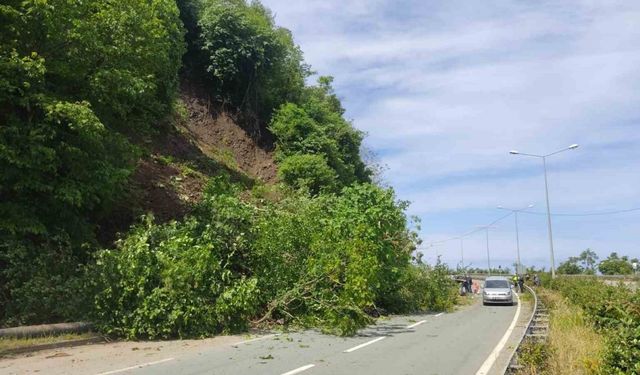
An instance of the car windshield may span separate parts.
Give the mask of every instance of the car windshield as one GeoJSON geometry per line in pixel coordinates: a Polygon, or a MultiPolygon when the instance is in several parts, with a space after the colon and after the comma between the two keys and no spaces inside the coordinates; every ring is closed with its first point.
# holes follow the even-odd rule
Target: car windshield
{"type": "Polygon", "coordinates": [[[509,282],[505,280],[487,280],[485,283],[485,288],[490,288],[488,289],[497,288],[510,288],[509,282]]]}

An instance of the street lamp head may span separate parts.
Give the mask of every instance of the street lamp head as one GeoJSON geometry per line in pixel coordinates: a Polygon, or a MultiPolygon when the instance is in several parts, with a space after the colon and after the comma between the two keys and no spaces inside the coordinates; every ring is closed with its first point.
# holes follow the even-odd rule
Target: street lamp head
{"type": "Polygon", "coordinates": [[[498,205],[497,207],[498,209],[502,209],[505,208],[501,205],[498,205]]]}
{"type": "Polygon", "coordinates": [[[570,149],[575,149],[579,147],[579,145],[577,144],[573,144],[568,147],[570,149]]]}
{"type": "Polygon", "coordinates": [[[531,204],[527,207],[530,208],[531,208],[535,206],[535,204],[531,204]]]}
{"type": "Polygon", "coordinates": [[[508,152],[511,153],[509,154],[516,155],[520,153],[520,152],[516,150],[512,150],[508,152]]]}

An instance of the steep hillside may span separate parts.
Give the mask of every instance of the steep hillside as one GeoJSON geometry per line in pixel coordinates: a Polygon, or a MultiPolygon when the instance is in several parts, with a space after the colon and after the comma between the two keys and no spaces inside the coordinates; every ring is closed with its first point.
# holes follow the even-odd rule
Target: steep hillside
{"type": "Polygon", "coordinates": [[[320,77],[315,85],[306,84],[311,72],[289,30],[277,26],[270,11],[258,1],[228,0],[81,1],[49,0],[42,2],[11,0],[0,8],[0,19],[7,31],[0,34],[0,304],[0,326],[80,320],[90,320],[105,334],[136,338],[198,337],[243,330],[253,323],[276,321],[314,326],[347,335],[370,321],[368,313],[377,309],[394,312],[447,308],[452,300],[444,266],[415,268],[410,261],[418,236],[407,228],[406,203],[397,201],[394,192],[371,183],[371,173],[359,155],[364,134],[353,127],[332,87],[330,77],[320,77]]]}
{"type": "Polygon", "coordinates": [[[226,172],[233,180],[249,188],[258,183],[272,184],[277,182],[277,167],[268,146],[263,146],[243,129],[233,117],[190,83],[183,81],[173,115],[163,125],[166,129],[153,137],[139,142],[147,152],[138,160],[135,170],[129,182],[128,197],[119,204],[111,214],[100,221],[99,239],[103,245],[108,246],[117,238],[117,233],[124,233],[141,215],[151,213],[159,223],[183,218],[202,197],[202,193],[209,178],[226,172]]]}
{"type": "Polygon", "coordinates": [[[242,172],[253,178],[270,184],[276,181],[277,168],[273,158],[273,154],[264,146],[260,146],[255,139],[250,136],[233,118],[228,112],[218,110],[219,106],[214,103],[190,84],[183,83],[180,94],[180,99],[186,110],[186,119],[178,124],[178,129],[196,145],[206,155],[224,164],[228,167],[242,172]]]}

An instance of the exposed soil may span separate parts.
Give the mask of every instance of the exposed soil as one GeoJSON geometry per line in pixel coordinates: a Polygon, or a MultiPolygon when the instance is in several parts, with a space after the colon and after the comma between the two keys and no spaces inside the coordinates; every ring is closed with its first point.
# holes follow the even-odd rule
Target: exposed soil
{"type": "Polygon", "coordinates": [[[127,195],[109,212],[108,216],[95,219],[98,223],[98,239],[104,246],[110,246],[119,232],[126,232],[130,227],[142,214],[153,213],[157,222],[165,222],[184,217],[200,199],[208,179],[223,172],[231,176],[232,180],[250,188],[258,180],[268,183],[277,183],[277,169],[268,139],[263,146],[250,136],[229,113],[220,110],[220,105],[214,103],[194,85],[183,83],[180,97],[186,109],[186,118],[174,120],[172,125],[165,124],[166,128],[158,132],[157,136],[152,139],[137,140],[152,152],[139,160],[127,188],[127,195]]]}
{"type": "Polygon", "coordinates": [[[146,208],[151,209],[156,219],[161,222],[183,217],[189,210],[190,204],[196,202],[201,197],[203,188],[206,182],[204,179],[198,176],[185,176],[176,168],[170,165],[165,165],[157,160],[145,160],[140,161],[133,177],[134,184],[139,188],[144,189],[140,195],[140,206],[146,208]]]}
{"type": "Polygon", "coordinates": [[[218,160],[225,159],[250,176],[268,183],[274,183],[277,179],[277,168],[274,162],[272,152],[260,146],[258,142],[254,139],[225,111],[220,112],[216,110],[218,106],[213,105],[209,99],[200,93],[192,86],[183,83],[180,97],[187,109],[189,119],[182,125],[188,137],[192,139],[202,152],[209,156],[218,160]]]}

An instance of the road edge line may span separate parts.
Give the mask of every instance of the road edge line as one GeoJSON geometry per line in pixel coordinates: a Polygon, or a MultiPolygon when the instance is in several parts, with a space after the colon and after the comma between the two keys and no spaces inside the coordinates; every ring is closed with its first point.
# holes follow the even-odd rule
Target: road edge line
{"type": "Polygon", "coordinates": [[[367,346],[384,339],[386,338],[386,336],[382,336],[364,343],[351,348],[343,351],[345,353],[349,353],[367,346]]]}
{"type": "Polygon", "coordinates": [[[160,360],[151,362],[144,363],[129,367],[100,373],[96,375],[108,375],[131,370],[135,369],[142,368],[158,364],[170,361],[175,360],[175,358],[168,358],[160,360]]]}
{"type": "Polygon", "coordinates": [[[406,327],[408,329],[410,329],[418,326],[428,321],[426,320],[422,320],[420,321],[419,321],[406,327]]]}
{"type": "Polygon", "coordinates": [[[516,295],[518,302],[516,313],[509,327],[501,339],[482,365],[478,370],[475,375],[486,375],[490,371],[503,348],[504,348],[516,325],[520,315],[521,309],[521,301],[519,296],[516,292],[516,295]]]}
{"type": "Polygon", "coordinates": [[[276,337],[280,334],[267,334],[269,335],[262,336],[255,338],[231,344],[231,346],[236,346],[262,340],[274,337],[276,337]]]}
{"type": "Polygon", "coordinates": [[[309,369],[315,367],[315,364],[309,364],[304,366],[303,366],[282,374],[280,375],[292,375],[300,373],[309,369]]]}

